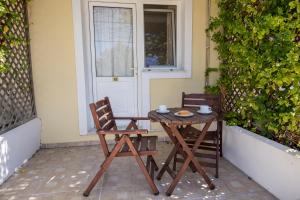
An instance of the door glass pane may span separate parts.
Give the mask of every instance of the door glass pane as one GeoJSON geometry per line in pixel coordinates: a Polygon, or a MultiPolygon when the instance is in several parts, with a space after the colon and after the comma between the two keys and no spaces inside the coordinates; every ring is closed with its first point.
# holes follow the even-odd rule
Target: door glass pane
{"type": "Polygon", "coordinates": [[[175,38],[176,32],[175,23],[176,9],[173,7],[144,6],[144,15],[145,37],[145,63],[146,67],[175,67],[176,63],[175,62],[175,47],[176,43],[175,38]]]}
{"type": "Polygon", "coordinates": [[[111,76],[129,77],[133,76],[134,72],[133,69],[134,65],[133,58],[133,14],[131,8],[123,8],[101,7],[93,7],[94,26],[95,61],[96,69],[96,73],[97,77],[113,77],[111,76]]]}

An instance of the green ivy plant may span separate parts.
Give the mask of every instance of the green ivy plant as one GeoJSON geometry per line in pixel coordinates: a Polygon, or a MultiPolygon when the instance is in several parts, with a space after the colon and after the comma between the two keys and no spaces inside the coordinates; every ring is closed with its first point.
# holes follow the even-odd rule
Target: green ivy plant
{"type": "Polygon", "coordinates": [[[219,67],[221,75],[218,81],[218,87],[235,94],[234,90],[243,91],[239,96],[235,109],[237,112],[227,113],[227,120],[230,125],[237,125],[253,131],[264,136],[295,148],[300,148],[300,54],[300,4],[299,0],[219,0],[219,6],[220,12],[218,17],[211,19],[209,30],[212,34],[212,39],[217,45],[216,49],[218,52],[221,63],[219,67]]]}
{"type": "Polygon", "coordinates": [[[17,1],[15,0],[0,0],[0,52],[0,73],[2,72],[6,72],[9,68],[9,66],[6,61],[7,56],[10,54],[11,48],[12,47],[16,45],[18,45],[22,42],[23,42],[22,38],[19,38],[10,31],[15,23],[16,25],[20,19],[20,17],[19,13],[14,12],[10,11],[8,5],[12,5],[17,3],[17,1]]]}
{"type": "MultiPolygon", "coordinates": [[[[206,85],[207,84],[205,87],[205,92],[209,94],[215,94],[215,95],[219,94],[220,90],[219,92],[219,89],[217,85],[212,85],[208,82],[210,81],[207,81],[206,85]]],[[[210,68],[207,68],[205,72],[205,76],[206,80],[210,79],[209,78],[211,73],[215,73],[220,71],[219,70],[218,68],[214,68],[208,67],[210,68]]]]}

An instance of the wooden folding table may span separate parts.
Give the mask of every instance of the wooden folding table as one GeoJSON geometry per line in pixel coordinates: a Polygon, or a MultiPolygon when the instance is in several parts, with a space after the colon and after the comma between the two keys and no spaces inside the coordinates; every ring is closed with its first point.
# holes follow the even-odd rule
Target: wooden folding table
{"type": "Polygon", "coordinates": [[[215,187],[203,169],[201,165],[197,159],[194,154],[197,149],[201,143],[204,139],[211,124],[217,117],[217,113],[214,112],[210,114],[200,114],[196,112],[196,109],[192,108],[184,108],[184,110],[188,110],[194,114],[192,117],[179,117],[173,114],[183,109],[181,108],[171,108],[169,113],[163,114],[158,113],[154,110],[149,112],[148,116],[152,122],[159,122],[162,126],[174,144],[173,148],[166,160],[163,166],[157,175],[157,179],[160,180],[164,173],[168,172],[173,179],[173,180],[166,193],[169,197],[171,195],[180,179],[189,166],[195,171],[196,171],[202,176],[209,187],[212,191],[215,187]],[[188,129],[192,124],[205,124],[195,143],[191,149],[185,141],[183,136],[188,129]],[[169,167],[171,161],[176,153],[176,151],[180,153],[184,159],[184,162],[177,174],[169,167]]]}

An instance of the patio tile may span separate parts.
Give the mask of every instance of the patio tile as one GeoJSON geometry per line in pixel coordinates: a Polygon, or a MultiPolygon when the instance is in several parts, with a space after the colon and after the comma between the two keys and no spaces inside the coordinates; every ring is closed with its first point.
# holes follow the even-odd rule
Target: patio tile
{"type": "Polygon", "coordinates": [[[111,190],[107,189],[102,189],[100,193],[100,200],[132,200],[134,199],[132,195],[134,192],[133,187],[132,190],[128,189],[124,191],[120,190],[114,190],[114,188],[109,189],[111,190]]]}
{"type": "MultiPolygon", "coordinates": [[[[41,199],[46,200],[111,200],[138,200],[142,199],[149,200],[174,200],[178,199],[201,200],[208,200],[212,199],[223,200],[231,199],[248,200],[271,200],[276,198],[267,191],[257,184],[226,160],[222,158],[220,161],[220,178],[214,178],[214,169],[206,169],[210,177],[216,186],[216,189],[212,191],[208,190],[204,180],[197,173],[193,173],[189,168],[170,197],[166,196],[165,193],[172,180],[168,174],[165,174],[160,181],[154,180],[160,192],[158,196],[153,195],[134,158],[118,158],[114,159],[109,168],[102,178],[95,187],[88,198],[81,196],[84,190],[99,169],[100,164],[104,161],[104,154],[99,150],[99,146],[88,146],[86,147],[76,147],[47,149],[43,149],[36,153],[34,157],[16,173],[0,187],[0,200],[37,200],[41,199]]],[[[155,158],[160,168],[172,147],[171,143],[162,142],[158,144],[159,153],[155,158]]]]}
{"type": "Polygon", "coordinates": [[[7,200],[49,200],[99,200],[100,190],[96,190],[91,193],[89,197],[83,197],[81,192],[62,192],[52,193],[42,194],[20,195],[8,196],[4,196],[4,199],[7,200]]]}

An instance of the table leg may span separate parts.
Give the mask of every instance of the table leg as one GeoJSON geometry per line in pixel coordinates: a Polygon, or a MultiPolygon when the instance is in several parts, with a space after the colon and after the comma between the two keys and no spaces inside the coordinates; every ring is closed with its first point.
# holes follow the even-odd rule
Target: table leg
{"type": "MultiPolygon", "coordinates": [[[[181,146],[183,152],[184,151],[186,154],[186,159],[183,166],[181,168],[179,172],[171,184],[167,192],[167,195],[170,195],[173,191],[182,175],[183,175],[184,171],[186,171],[188,165],[192,162],[196,168],[199,174],[203,177],[205,181],[208,185],[211,190],[215,188],[214,184],[211,181],[202,168],[199,162],[194,155],[194,154],[185,142],[183,138],[175,125],[171,125],[170,128],[171,132],[172,131],[178,142],[181,146]]],[[[210,126],[211,122],[209,122],[205,125],[204,129],[201,134],[200,139],[195,143],[199,143],[200,144],[205,136],[206,133],[209,126],[210,126]]],[[[195,147],[194,147],[195,149],[197,148],[195,147]]]]}
{"type": "MultiPolygon", "coordinates": [[[[208,185],[211,190],[213,190],[215,187],[212,183],[210,179],[200,165],[195,156],[192,160],[192,162],[196,168],[198,173],[202,176],[208,185]]],[[[203,141],[208,130],[212,122],[212,121],[206,123],[201,132],[201,134],[196,141],[193,147],[192,151],[193,153],[197,150],[199,146],[202,142],[203,141]]]]}
{"type": "MultiPolygon", "coordinates": [[[[174,144],[178,143],[176,137],[172,134],[172,130],[170,128],[167,124],[161,122],[161,124],[163,128],[168,135],[170,139],[171,139],[174,144]]],[[[182,132],[182,134],[186,134],[187,129],[191,126],[189,125],[185,128],[177,128],[178,131],[182,132]]],[[[184,153],[184,151],[180,148],[178,148],[178,152],[182,155],[183,159],[186,159],[186,153],[184,153]]],[[[192,164],[194,163],[190,163],[190,168],[191,168],[193,172],[196,172],[197,171],[194,165],[192,164]]],[[[175,152],[174,156],[174,158],[176,154],[175,152]]]]}
{"type": "Polygon", "coordinates": [[[216,189],[215,188],[215,186],[205,172],[202,168],[201,165],[200,165],[198,160],[194,157],[192,160],[192,162],[195,166],[197,170],[198,173],[203,177],[205,181],[208,185],[210,190],[216,189]]]}
{"type": "Polygon", "coordinates": [[[170,163],[175,154],[178,150],[180,145],[177,143],[176,143],[173,148],[168,157],[163,166],[159,172],[157,176],[157,180],[160,180],[162,176],[169,166],[170,163]]]}
{"type": "MultiPolygon", "coordinates": [[[[186,160],[188,156],[187,155],[183,150],[182,148],[179,148],[177,153],[180,153],[182,155],[183,159],[185,159],[186,160]]],[[[193,163],[191,161],[189,165],[193,173],[197,172],[197,170],[193,163]]]]}
{"type": "Polygon", "coordinates": [[[185,172],[189,165],[191,161],[191,158],[187,158],[181,167],[175,178],[173,180],[166,193],[167,196],[170,196],[174,190],[178,182],[182,176],[184,172],[185,172]]]}

